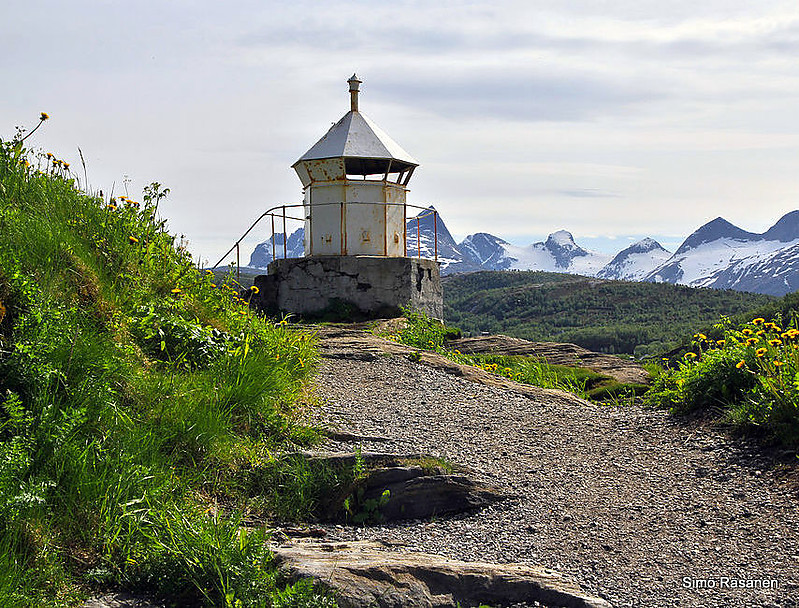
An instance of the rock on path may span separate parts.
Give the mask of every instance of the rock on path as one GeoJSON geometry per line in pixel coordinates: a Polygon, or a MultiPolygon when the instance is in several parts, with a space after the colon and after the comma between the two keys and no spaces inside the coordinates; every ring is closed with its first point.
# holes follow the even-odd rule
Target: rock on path
{"type": "MultiPolygon", "coordinates": [[[[799,513],[795,491],[779,480],[772,465],[746,444],[734,442],[716,432],[670,419],[664,412],[634,407],[599,406],[552,391],[479,384],[404,357],[398,345],[382,346],[370,336],[350,345],[340,333],[331,357],[323,360],[316,385],[322,404],[319,422],[352,433],[389,439],[378,443],[362,442],[362,449],[432,453],[480,471],[486,481],[516,496],[477,513],[452,519],[423,520],[366,528],[330,526],[327,531],[334,540],[377,540],[404,544],[408,550],[436,553],[461,560],[532,563],[573,577],[584,588],[617,606],[794,607],[799,599],[799,513]],[[739,578],[761,588],[734,588],[739,578]]],[[[330,441],[328,449],[351,450],[354,443],[330,441]]]]}
{"type": "Polygon", "coordinates": [[[312,578],[334,593],[341,608],[398,608],[434,606],[463,606],[490,605],[536,601],[540,605],[574,608],[612,608],[605,601],[586,595],[577,585],[556,573],[525,564],[493,564],[453,560],[434,555],[394,551],[380,543],[365,541],[338,543],[300,541],[271,547],[282,574],[289,579],[312,578]]]}

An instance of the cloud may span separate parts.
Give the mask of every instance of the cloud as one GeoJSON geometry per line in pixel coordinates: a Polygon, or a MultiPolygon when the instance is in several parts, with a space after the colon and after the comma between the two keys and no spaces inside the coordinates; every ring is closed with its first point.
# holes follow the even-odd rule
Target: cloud
{"type": "Polygon", "coordinates": [[[558,194],[575,198],[620,198],[623,196],[619,193],[602,191],[598,189],[590,188],[582,188],[584,189],[570,190],[562,190],[556,193],[558,194]]]}
{"type": "Polygon", "coordinates": [[[520,230],[543,235],[560,226],[585,234],[645,234],[655,225],[671,234],[687,233],[717,214],[744,225],[754,213],[772,221],[797,204],[799,129],[796,107],[799,96],[799,9],[783,2],[647,0],[601,3],[590,0],[500,0],[490,3],[473,0],[398,0],[390,3],[356,0],[334,2],[255,0],[228,3],[175,1],[138,3],[30,0],[5,6],[0,31],[9,55],[1,68],[8,89],[0,100],[6,135],[16,123],[45,109],[53,118],[35,141],[66,157],[79,144],[87,156],[91,181],[107,188],[124,173],[161,181],[173,189],[166,212],[173,228],[206,243],[222,232],[234,239],[265,207],[300,197],[300,186],[289,166],[347,110],[346,78],[355,70],[364,79],[362,109],[423,163],[412,182],[411,202],[436,204],[459,233],[487,230],[506,237],[520,230]]]}

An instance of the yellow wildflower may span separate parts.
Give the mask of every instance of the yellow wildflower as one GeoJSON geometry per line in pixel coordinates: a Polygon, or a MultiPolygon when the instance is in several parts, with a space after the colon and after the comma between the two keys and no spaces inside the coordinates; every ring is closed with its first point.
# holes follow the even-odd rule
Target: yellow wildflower
{"type": "Polygon", "coordinates": [[[765,319],[763,318],[756,318],[752,320],[752,324],[757,325],[763,324],[765,321],[765,319]]]}
{"type": "Polygon", "coordinates": [[[771,346],[777,346],[782,345],[782,341],[778,339],[773,339],[768,342],[771,346]]]}
{"type": "Polygon", "coordinates": [[[721,340],[717,340],[716,343],[719,347],[723,347],[724,346],[726,342],[724,339],[719,339],[721,340]]]}
{"type": "Polygon", "coordinates": [[[253,294],[258,294],[260,290],[259,289],[257,286],[253,285],[250,289],[251,290],[253,294]]]}
{"type": "Polygon", "coordinates": [[[774,360],[773,362],[775,366],[775,367],[779,367],[785,364],[783,362],[778,360],[774,360]]]}
{"type": "Polygon", "coordinates": [[[40,116],[40,120],[43,121],[45,121],[49,119],[49,115],[45,112],[41,112],[40,116]]]}
{"type": "Polygon", "coordinates": [[[140,240],[136,237],[131,235],[130,237],[129,235],[129,239],[131,243],[138,243],[139,241],[140,240]]]}
{"type": "Polygon", "coordinates": [[[687,352],[686,354],[685,352],[684,358],[691,360],[697,357],[697,356],[695,353],[691,352],[687,352]]]}
{"type": "Polygon", "coordinates": [[[176,287],[171,290],[171,293],[175,294],[179,294],[183,292],[182,291],[180,288],[176,287]]]}
{"type": "Polygon", "coordinates": [[[745,366],[745,362],[743,359],[736,364],[736,368],[739,369],[743,368],[745,366]]]}
{"type": "Polygon", "coordinates": [[[743,335],[750,335],[753,333],[752,330],[751,330],[747,328],[742,331],[743,335]]]}
{"type": "Polygon", "coordinates": [[[766,354],[767,350],[766,348],[758,348],[755,353],[757,357],[762,357],[766,354]]]}
{"type": "Polygon", "coordinates": [[[765,330],[760,330],[756,332],[757,337],[758,336],[761,336],[765,334],[766,333],[765,330]]]}
{"type": "Polygon", "coordinates": [[[758,339],[756,338],[750,338],[746,340],[746,344],[749,346],[756,344],[758,341],[758,339]]]}
{"type": "Polygon", "coordinates": [[[699,339],[697,340],[703,341],[707,340],[707,336],[701,333],[699,333],[694,335],[694,338],[699,339]]]}

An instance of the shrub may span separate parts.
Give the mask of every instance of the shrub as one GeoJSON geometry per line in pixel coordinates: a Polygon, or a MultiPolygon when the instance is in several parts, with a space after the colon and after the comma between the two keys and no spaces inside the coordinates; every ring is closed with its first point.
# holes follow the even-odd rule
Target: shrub
{"type": "Polygon", "coordinates": [[[695,334],[692,348],[674,368],[663,371],[657,378],[645,399],[649,404],[679,412],[708,409],[723,412],[724,416],[740,428],[758,428],[790,447],[799,447],[799,330],[795,327],[785,330],[776,322],[766,322],[764,318],[757,318],[736,327],[724,319],[720,325],[724,338],[714,341],[701,334],[695,334]]]}
{"type": "Polygon", "coordinates": [[[423,312],[417,311],[409,307],[404,307],[403,312],[406,322],[396,333],[389,337],[410,346],[430,350],[439,350],[443,348],[448,337],[453,335],[456,330],[447,327],[440,321],[430,318],[423,312]]]}

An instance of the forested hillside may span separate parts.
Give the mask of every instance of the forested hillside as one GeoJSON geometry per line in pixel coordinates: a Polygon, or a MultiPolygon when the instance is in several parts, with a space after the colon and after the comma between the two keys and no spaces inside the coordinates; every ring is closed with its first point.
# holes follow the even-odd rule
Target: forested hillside
{"type": "Polygon", "coordinates": [[[445,316],[447,323],[459,326],[463,331],[501,333],[529,340],[571,342],[590,349],[608,353],[655,354],[676,346],[699,327],[712,325],[723,315],[732,316],[772,304],[776,299],[769,296],[724,290],[700,289],[668,284],[612,281],[558,273],[486,271],[444,278],[445,316]]]}

